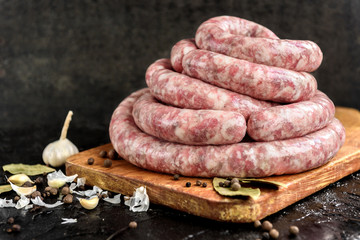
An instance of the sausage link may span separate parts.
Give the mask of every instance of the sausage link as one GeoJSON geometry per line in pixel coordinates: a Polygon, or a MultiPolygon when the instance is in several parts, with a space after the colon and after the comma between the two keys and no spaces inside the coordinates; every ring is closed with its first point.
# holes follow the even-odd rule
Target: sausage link
{"type": "Polygon", "coordinates": [[[311,72],[316,70],[320,65],[322,61],[323,55],[320,49],[316,43],[310,41],[288,40],[281,40],[273,33],[268,29],[258,24],[241,18],[227,16],[213,17],[201,24],[197,30],[195,38],[196,43],[199,48],[219,53],[256,63],[299,71],[311,72]]]}
{"type": "Polygon", "coordinates": [[[295,102],[309,99],[315,94],[317,87],[316,79],[310,74],[305,72],[296,72],[291,70],[275,67],[268,66],[251,62],[204,50],[196,50],[190,52],[183,57],[183,73],[187,75],[204,81],[217,86],[224,88],[259,99],[285,103],[295,102]]]}
{"type": "Polygon", "coordinates": [[[150,170],[172,174],[177,173],[186,176],[211,177],[217,176],[228,177],[261,177],[302,172],[322,165],[335,155],[344,142],[345,138],[345,130],[339,121],[335,118],[324,128],[303,137],[270,142],[246,142],[228,145],[212,146],[194,146],[179,144],[163,141],[144,133],[136,127],[132,114],[133,104],[139,97],[148,92],[147,88],[131,94],[115,109],[110,123],[109,132],[111,141],[116,151],[125,159],[135,165],[150,170]]]}
{"type": "Polygon", "coordinates": [[[214,144],[214,145],[235,143],[241,141],[245,135],[246,131],[246,123],[244,118],[240,113],[228,111],[214,110],[200,110],[182,109],[161,104],[149,93],[146,93],[138,99],[134,105],[132,113],[136,125],[145,132],[151,135],[167,141],[193,145],[203,145],[214,144]]]}
{"type": "Polygon", "coordinates": [[[171,64],[174,70],[180,73],[182,73],[183,69],[182,65],[183,57],[188,53],[194,50],[198,49],[195,44],[195,40],[193,39],[184,39],[175,44],[172,48],[171,53],[171,64]]]}
{"type": "Polygon", "coordinates": [[[335,107],[333,103],[324,93],[317,91],[316,95],[309,100],[291,104],[278,106],[252,113],[248,121],[248,133],[254,140],[261,141],[269,141],[292,138],[299,137],[318,130],[326,126],[334,118],[335,112],[335,107]]]}
{"type": "Polygon", "coordinates": [[[183,74],[178,73],[171,70],[169,59],[161,59],[150,65],[146,73],[146,82],[151,91],[152,95],[163,102],[177,107],[193,109],[207,109],[218,110],[235,111],[240,113],[247,119],[251,112],[257,111],[261,109],[270,107],[277,104],[259,100],[223,89],[209,84],[197,79],[189,77],[183,74]]]}

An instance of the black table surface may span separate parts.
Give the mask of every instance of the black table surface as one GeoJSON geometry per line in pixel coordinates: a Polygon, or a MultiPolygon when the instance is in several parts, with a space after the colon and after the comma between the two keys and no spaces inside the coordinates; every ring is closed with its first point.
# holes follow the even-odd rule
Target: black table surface
{"type": "MultiPolygon", "coordinates": [[[[262,237],[262,232],[254,228],[252,224],[241,224],[218,222],[202,218],[155,204],[151,204],[147,212],[131,212],[122,199],[121,205],[115,205],[102,201],[94,210],[85,210],[77,200],[71,205],[64,205],[54,208],[42,208],[34,212],[28,210],[11,208],[0,208],[0,239],[108,239],[112,234],[117,233],[112,239],[256,239],[262,237]],[[6,229],[10,226],[7,222],[8,217],[14,217],[16,223],[21,224],[21,231],[17,233],[7,233],[6,229]],[[77,218],[77,223],[71,224],[61,224],[61,218],[77,218]],[[126,228],[131,221],[136,221],[139,225],[134,229],[126,228]]],[[[312,195],[264,219],[269,220],[280,233],[280,239],[360,239],[360,172],[356,172],[312,195]],[[299,226],[300,233],[296,238],[289,236],[288,230],[291,225],[299,226]]],[[[60,127],[50,126],[46,128],[34,126],[28,129],[1,129],[0,152],[0,164],[15,163],[26,163],[31,164],[42,163],[41,154],[47,143],[45,139],[51,139],[56,140],[56,136],[51,137],[60,127]]],[[[69,137],[82,151],[108,142],[108,134],[95,128],[89,129],[70,127],[69,137]]],[[[2,193],[0,198],[14,198],[14,193],[2,193]]],[[[5,173],[1,170],[1,184],[5,183],[5,173]]]]}

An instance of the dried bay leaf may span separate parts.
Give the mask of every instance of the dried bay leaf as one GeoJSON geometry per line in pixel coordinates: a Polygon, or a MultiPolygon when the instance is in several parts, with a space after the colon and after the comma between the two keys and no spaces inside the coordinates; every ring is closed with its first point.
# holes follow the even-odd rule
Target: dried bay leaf
{"type": "Polygon", "coordinates": [[[1,185],[0,188],[0,194],[6,192],[8,192],[12,190],[12,188],[10,184],[6,184],[8,185],[1,185]]]}
{"type": "Polygon", "coordinates": [[[275,181],[271,181],[263,179],[249,178],[239,178],[239,180],[241,183],[252,184],[258,185],[260,186],[273,188],[278,189],[280,187],[285,187],[286,185],[280,182],[275,181]]]}
{"type": "Polygon", "coordinates": [[[38,175],[55,171],[55,169],[54,169],[45,165],[38,164],[34,165],[22,164],[7,164],[9,165],[4,165],[3,168],[4,171],[7,171],[13,174],[18,174],[22,173],[27,175],[30,176],[38,175]]]}
{"type": "Polygon", "coordinates": [[[231,188],[221,187],[220,188],[219,183],[222,182],[226,181],[226,179],[215,177],[213,180],[213,186],[216,191],[221,195],[226,196],[232,196],[230,197],[239,196],[245,196],[253,198],[255,200],[259,197],[261,192],[259,188],[248,188],[242,187],[238,190],[237,191],[231,190],[231,188]]]}

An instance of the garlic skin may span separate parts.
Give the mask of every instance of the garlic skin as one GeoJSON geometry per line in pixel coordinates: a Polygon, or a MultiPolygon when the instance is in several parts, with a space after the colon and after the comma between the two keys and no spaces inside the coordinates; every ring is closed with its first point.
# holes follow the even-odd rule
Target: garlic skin
{"type": "Polygon", "coordinates": [[[61,134],[60,139],[51,143],[46,146],[43,152],[42,157],[45,164],[55,167],[58,167],[63,166],[67,158],[79,152],[78,148],[69,140],[66,138],[67,132],[73,113],[72,111],[69,111],[64,123],[61,134]]]}

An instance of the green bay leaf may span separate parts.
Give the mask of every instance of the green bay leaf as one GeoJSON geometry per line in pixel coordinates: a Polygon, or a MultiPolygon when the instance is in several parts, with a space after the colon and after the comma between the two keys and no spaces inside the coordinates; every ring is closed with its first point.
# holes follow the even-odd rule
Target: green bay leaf
{"type": "Polygon", "coordinates": [[[225,196],[229,196],[233,197],[238,196],[245,196],[253,198],[255,200],[260,196],[261,192],[259,188],[251,188],[241,187],[239,190],[235,191],[230,189],[232,188],[220,187],[219,184],[221,182],[227,181],[225,180],[227,179],[215,177],[213,180],[213,186],[216,191],[221,195],[225,196]]]}
{"type": "Polygon", "coordinates": [[[4,171],[7,171],[13,174],[18,174],[22,173],[27,175],[30,176],[39,175],[45,173],[49,173],[54,171],[56,170],[52,168],[45,165],[39,164],[34,165],[22,164],[7,164],[9,165],[4,165],[3,168],[4,171]]]}
{"type": "Polygon", "coordinates": [[[8,185],[0,185],[0,194],[6,192],[8,192],[12,190],[12,188],[10,184],[6,184],[8,185]]]}

